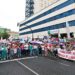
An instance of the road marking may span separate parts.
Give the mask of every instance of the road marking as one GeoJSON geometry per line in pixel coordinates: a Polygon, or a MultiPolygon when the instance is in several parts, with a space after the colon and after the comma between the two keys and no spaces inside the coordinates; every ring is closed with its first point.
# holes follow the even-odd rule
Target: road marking
{"type": "Polygon", "coordinates": [[[61,63],[61,62],[50,59],[50,61],[58,63],[65,66],[70,66],[70,65],[63,63],[61,63]]]}
{"type": "Polygon", "coordinates": [[[15,59],[10,60],[0,61],[0,65],[2,63],[6,63],[14,61],[17,61],[25,59],[30,59],[37,58],[37,56],[33,56],[35,57],[28,57],[15,59]]]}
{"type": "Polygon", "coordinates": [[[36,75],[40,75],[39,74],[27,66],[19,61],[17,61],[19,64],[26,68],[30,71],[36,75]]]}
{"type": "Polygon", "coordinates": [[[70,66],[70,65],[62,63],[59,62],[59,64],[66,66],[70,66]]]}

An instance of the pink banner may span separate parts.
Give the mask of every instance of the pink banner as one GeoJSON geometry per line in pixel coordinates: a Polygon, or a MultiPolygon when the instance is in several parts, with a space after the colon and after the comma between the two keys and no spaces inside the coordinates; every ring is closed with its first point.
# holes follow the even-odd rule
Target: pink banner
{"type": "Polygon", "coordinates": [[[59,50],[58,52],[58,56],[62,58],[71,60],[75,60],[75,51],[73,50],[74,51],[69,51],[59,50]]]}

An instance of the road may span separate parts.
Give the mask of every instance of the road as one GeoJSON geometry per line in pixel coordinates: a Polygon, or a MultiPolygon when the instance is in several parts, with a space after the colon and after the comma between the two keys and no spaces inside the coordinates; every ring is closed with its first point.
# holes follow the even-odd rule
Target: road
{"type": "Polygon", "coordinates": [[[0,64],[0,75],[75,75],[75,62],[65,60],[57,58],[51,57],[36,57],[32,58],[24,59],[12,61],[1,63],[0,64]]]}

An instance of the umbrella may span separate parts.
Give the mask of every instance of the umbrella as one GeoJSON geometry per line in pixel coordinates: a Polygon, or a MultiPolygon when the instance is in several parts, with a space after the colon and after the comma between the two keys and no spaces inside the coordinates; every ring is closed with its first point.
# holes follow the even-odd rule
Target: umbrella
{"type": "Polygon", "coordinates": [[[39,41],[37,41],[37,44],[45,44],[43,42],[39,41]]]}
{"type": "Polygon", "coordinates": [[[43,42],[39,41],[32,41],[29,43],[34,44],[45,44],[43,42]]]}

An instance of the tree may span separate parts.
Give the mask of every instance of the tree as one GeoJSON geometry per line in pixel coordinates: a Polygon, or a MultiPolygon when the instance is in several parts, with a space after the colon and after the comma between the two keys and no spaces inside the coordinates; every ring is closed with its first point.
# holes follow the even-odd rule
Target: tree
{"type": "Polygon", "coordinates": [[[1,33],[0,31],[0,39],[2,37],[4,39],[8,39],[10,35],[8,34],[6,29],[5,28],[4,32],[1,33]]]}
{"type": "Polygon", "coordinates": [[[3,33],[2,34],[2,38],[4,39],[8,39],[10,35],[6,32],[5,32],[3,33]]]}
{"type": "Polygon", "coordinates": [[[0,33],[0,40],[2,36],[2,33],[0,33]]]}

